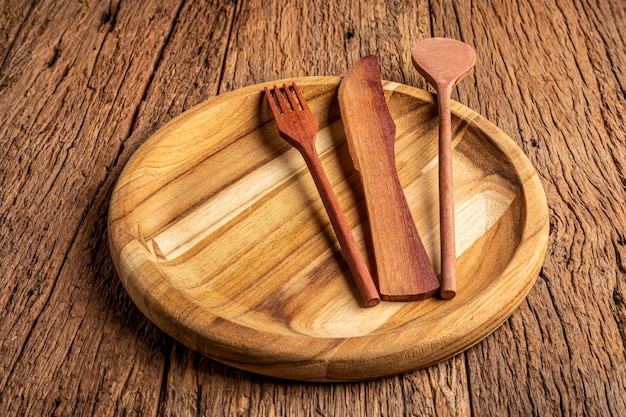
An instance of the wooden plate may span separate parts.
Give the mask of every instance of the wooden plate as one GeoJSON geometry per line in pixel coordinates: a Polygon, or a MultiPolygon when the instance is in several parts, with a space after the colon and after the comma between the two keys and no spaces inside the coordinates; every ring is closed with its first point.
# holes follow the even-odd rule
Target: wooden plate
{"type": "MultiPolygon", "coordinates": [[[[312,180],[299,154],[279,137],[261,90],[270,83],[252,86],[210,99],[172,120],[137,150],[123,171],[111,197],[108,232],[112,256],[123,284],[141,311],[166,332],[194,350],[232,366],[264,374],[297,380],[344,381],[376,378],[428,366],[463,351],[495,330],[519,305],[536,280],[544,258],[548,235],[548,214],[545,196],[535,171],[518,146],[497,127],[473,111],[457,103],[452,104],[458,272],[458,296],[449,302],[437,299],[408,303],[383,302],[375,308],[363,308],[312,180]]],[[[430,93],[397,83],[383,82],[388,103],[397,126],[397,167],[419,231],[435,268],[439,270],[437,175],[437,108],[430,93]]],[[[296,79],[320,123],[317,145],[329,177],[363,251],[369,255],[368,228],[362,193],[347,150],[336,97],[340,79],[334,76],[296,79]]]]}

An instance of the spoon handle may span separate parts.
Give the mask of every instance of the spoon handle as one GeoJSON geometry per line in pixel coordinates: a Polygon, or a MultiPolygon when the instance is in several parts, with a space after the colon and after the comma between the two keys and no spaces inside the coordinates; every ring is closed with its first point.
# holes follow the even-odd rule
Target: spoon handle
{"type": "Polygon", "coordinates": [[[451,86],[439,86],[437,95],[439,118],[439,197],[440,219],[441,277],[440,297],[444,299],[451,299],[456,295],[455,234],[454,206],[453,187],[452,160],[451,127],[451,113],[450,108],[451,86]]]}

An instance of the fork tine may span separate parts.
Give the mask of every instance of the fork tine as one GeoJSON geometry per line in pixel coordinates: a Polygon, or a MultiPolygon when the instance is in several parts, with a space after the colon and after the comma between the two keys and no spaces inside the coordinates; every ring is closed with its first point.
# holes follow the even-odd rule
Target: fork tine
{"type": "Polygon", "coordinates": [[[265,92],[266,98],[273,114],[275,117],[280,114],[280,110],[278,108],[276,104],[276,102],[272,95],[270,91],[267,87],[264,88],[265,92]]]}
{"type": "Polygon", "coordinates": [[[304,111],[308,111],[310,110],[306,101],[303,96],[301,91],[294,81],[292,85],[295,92],[297,96],[299,102],[301,106],[304,111]]]}
{"type": "Polygon", "coordinates": [[[279,89],[275,84],[273,88],[273,89],[281,109],[283,113],[291,111],[290,110],[290,108],[279,89]]]}
{"type": "MultiPolygon", "coordinates": [[[[286,84],[283,84],[283,89],[288,99],[294,112],[299,110],[299,106],[293,95],[286,84]]],[[[300,100],[301,103],[304,100],[300,100]]]]}

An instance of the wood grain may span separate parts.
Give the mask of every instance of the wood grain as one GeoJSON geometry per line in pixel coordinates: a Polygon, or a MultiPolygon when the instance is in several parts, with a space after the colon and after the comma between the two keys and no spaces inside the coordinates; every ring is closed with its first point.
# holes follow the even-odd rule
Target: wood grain
{"type": "Polygon", "coordinates": [[[299,1],[195,2],[71,2],[5,1],[0,8],[0,305],[0,415],[44,415],[208,415],[554,415],[589,416],[625,415],[626,272],[624,164],[625,76],[624,3],[615,0],[542,2],[537,0],[380,2],[330,1],[322,5],[299,1]],[[410,63],[409,47],[426,36],[449,36],[469,43],[479,53],[477,71],[459,86],[454,97],[496,123],[520,145],[538,170],[549,201],[551,229],[549,251],[538,282],[518,311],[499,329],[467,353],[421,371],[371,382],[325,385],[292,383],[238,371],[193,353],[165,336],[134,307],[116,276],[107,250],[105,218],[111,189],[132,152],[165,122],[208,97],[263,81],[305,75],[341,75],[363,55],[379,54],[384,79],[426,87],[410,63]]]}
{"type": "MultiPolygon", "coordinates": [[[[342,254],[348,266],[361,298],[364,307],[374,307],[380,303],[380,297],[366,261],[347,221],[324,169],[323,165],[316,148],[316,142],[318,127],[318,121],[296,83],[294,82],[291,87],[284,85],[282,91],[275,85],[271,94],[269,89],[265,88],[265,96],[273,114],[280,136],[297,149],[302,156],[309,170],[317,188],[340,246],[342,254]],[[288,100],[283,97],[284,93],[288,100]]],[[[291,217],[291,213],[285,213],[286,218],[291,217]]]]}
{"type": "MultiPolygon", "coordinates": [[[[502,323],[525,296],[537,277],[547,242],[548,223],[545,197],[532,166],[511,139],[483,118],[457,103],[452,106],[457,167],[457,211],[463,226],[459,228],[459,281],[464,293],[453,302],[389,303],[365,310],[347,266],[339,261],[338,245],[304,161],[276,132],[263,94],[272,82],[233,91],[190,109],[155,133],[131,158],[112,193],[108,227],[111,252],[124,286],[140,309],[163,330],[194,350],[236,367],[278,377],[310,381],[347,381],[376,378],[431,365],[476,343],[502,323]]],[[[396,119],[398,158],[408,161],[398,173],[406,191],[409,213],[419,225],[432,258],[438,263],[437,143],[435,98],[426,92],[395,83],[385,83],[382,87],[388,92],[390,117],[396,119]]],[[[338,77],[295,78],[320,125],[316,145],[326,172],[353,234],[359,237],[360,253],[366,253],[359,213],[366,202],[356,197],[349,180],[353,176],[337,103],[338,77]]]]}
{"type": "Polygon", "coordinates": [[[524,415],[532,412],[598,416],[622,414],[626,406],[626,380],[624,316],[624,246],[620,243],[624,234],[625,203],[624,174],[624,133],[619,131],[625,119],[624,76],[625,49],[620,27],[624,27],[623,12],[616,3],[587,4],[585,13],[562,2],[544,7],[527,3],[513,5],[503,2],[479,5],[472,10],[482,18],[454,20],[444,17],[447,8],[442,2],[433,5],[433,34],[461,34],[464,41],[477,48],[477,62],[481,63],[464,83],[475,84],[475,95],[459,86],[459,98],[515,136],[540,173],[551,211],[551,239],[545,264],[535,289],[529,294],[528,303],[489,344],[507,344],[512,347],[489,360],[493,352],[486,346],[468,353],[468,361],[484,364],[470,371],[469,378],[480,383],[473,387],[473,413],[524,415]],[[485,391],[483,381],[495,388],[495,393],[485,391]],[[490,97],[507,97],[494,103],[490,97]]]}
{"type": "Polygon", "coordinates": [[[415,224],[396,169],[395,145],[396,141],[396,126],[387,104],[382,86],[378,58],[374,55],[368,55],[357,62],[342,79],[337,96],[348,148],[362,187],[367,214],[366,232],[371,242],[372,264],[381,298],[387,301],[415,301],[430,298],[439,288],[439,282],[415,224]]]}

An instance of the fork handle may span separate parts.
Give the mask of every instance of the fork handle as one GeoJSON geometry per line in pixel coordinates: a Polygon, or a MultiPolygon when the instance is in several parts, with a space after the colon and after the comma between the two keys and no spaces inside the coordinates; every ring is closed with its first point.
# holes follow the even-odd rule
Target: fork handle
{"type": "Polygon", "coordinates": [[[373,307],[380,303],[380,297],[378,291],[349,225],[340,206],[323,168],[320,158],[315,149],[311,149],[301,148],[300,151],[310,171],[329,217],[342,251],[343,256],[349,267],[357,286],[359,292],[366,307],[373,307]]]}

